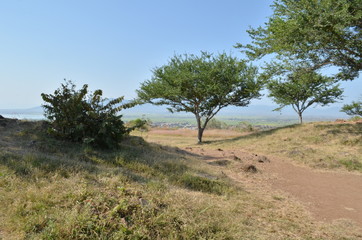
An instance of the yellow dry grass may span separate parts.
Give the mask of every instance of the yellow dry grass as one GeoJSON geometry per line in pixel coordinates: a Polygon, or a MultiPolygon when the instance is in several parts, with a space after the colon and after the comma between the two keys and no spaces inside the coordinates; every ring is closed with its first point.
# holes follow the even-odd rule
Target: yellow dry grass
{"type": "MultiPolygon", "coordinates": [[[[19,123],[7,129],[0,129],[1,144],[0,149],[0,238],[6,239],[344,239],[357,239],[362,237],[360,230],[348,222],[342,221],[331,224],[318,222],[313,219],[301,204],[282,193],[276,192],[264,185],[261,175],[244,174],[234,179],[229,173],[232,169],[209,165],[198,157],[179,149],[188,146],[197,147],[195,131],[186,130],[166,131],[156,130],[135,134],[144,138],[148,142],[136,137],[126,139],[119,150],[103,151],[75,144],[50,139],[41,132],[41,124],[34,123],[26,124],[19,123]]],[[[211,146],[237,147],[248,135],[217,130],[205,132],[206,147],[211,146]]]]}

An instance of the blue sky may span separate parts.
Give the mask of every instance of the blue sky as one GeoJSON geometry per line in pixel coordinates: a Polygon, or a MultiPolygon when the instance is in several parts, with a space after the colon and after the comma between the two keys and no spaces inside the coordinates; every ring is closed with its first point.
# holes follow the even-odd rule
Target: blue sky
{"type": "MultiPolygon", "coordinates": [[[[233,46],[238,42],[247,43],[251,40],[246,32],[249,26],[256,27],[263,24],[272,13],[270,6],[272,0],[247,1],[243,0],[205,1],[173,0],[134,1],[110,0],[76,0],[49,1],[43,0],[5,0],[0,2],[0,109],[13,108],[28,108],[41,105],[41,93],[50,93],[60,86],[64,78],[72,80],[79,86],[85,83],[89,84],[90,89],[102,89],[106,97],[125,96],[126,100],[136,96],[135,91],[143,81],[151,78],[151,71],[154,67],[163,65],[176,53],[198,53],[202,51],[232,53],[236,56],[243,57],[233,46]]],[[[361,78],[342,84],[345,89],[345,103],[360,98],[362,86],[361,78]]],[[[255,104],[267,103],[272,104],[271,100],[265,99],[255,104]]]]}

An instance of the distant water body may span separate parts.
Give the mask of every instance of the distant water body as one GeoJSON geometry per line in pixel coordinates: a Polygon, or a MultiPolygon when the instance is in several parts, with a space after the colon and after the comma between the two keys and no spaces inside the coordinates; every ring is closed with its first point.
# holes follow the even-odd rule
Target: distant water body
{"type": "Polygon", "coordinates": [[[22,114],[18,113],[10,114],[2,114],[0,113],[3,117],[8,118],[23,120],[44,120],[46,119],[43,114],[22,114]]]}

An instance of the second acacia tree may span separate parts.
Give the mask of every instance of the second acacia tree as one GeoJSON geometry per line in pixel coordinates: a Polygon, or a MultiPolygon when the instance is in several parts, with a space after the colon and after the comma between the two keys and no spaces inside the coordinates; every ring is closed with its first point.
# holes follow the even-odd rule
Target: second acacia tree
{"type": "Polygon", "coordinates": [[[285,75],[277,75],[278,79],[270,79],[267,84],[267,87],[270,93],[269,95],[280,107],[274,110],[280,110],[286,106],[291,105],[293,109],[298,115],[301,125],[303,122],[303,112],[312,105],[316,105],[325,106],[331,103],[333,103],[342,98],[343,91],[336,82],[334,78],[324,76],[308,68],[303,68],[299,67],[294,69],[285,75]]]}
{"type": "Polygon", "coordinates": [[[157,105],[168,105],[169,112],[189,112],[194,114],[196,118],[198,130],[198,141],[202,142],[203,133],[208,123],[221,109],[231,105],[238,106],[247,106],[251,99],[259,97],[259,93],[261,86],[257,79],[257,68],[249,65],[245,62],[224,53],[216,55],[202,52],[200,56],[192,55],[176,55],[170,59],[166,65],[154,69],[152,79],[145,81],[137,92],[140,100],[157,105]]]}

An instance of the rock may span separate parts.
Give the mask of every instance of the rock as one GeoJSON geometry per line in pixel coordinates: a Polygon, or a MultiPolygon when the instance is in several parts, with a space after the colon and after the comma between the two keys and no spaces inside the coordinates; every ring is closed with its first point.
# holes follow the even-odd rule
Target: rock
{"type": "Polygon", "coordinates": [[[0,119],[6,119],[1,115],[0,115],[0,119]]]}
{"type": "Polygon", "coordinates": [[[258,162],[261,163],[270,162],[270,161],[267,157],[263,156],[259,156],[258,158],[258,162]]]}
{"type": "Polygon", "coordinates": [[[238,157],[234,155],[233,159],[236,161],[240,161],[242,160],[238,157]]]}
{"type": "Polygon", "coordinates": [[[254,173],[258,172],[257,168],[253,165],[248,165],[244,167],[244,171],[252,173],[254,173]]]}
{"type": "Polygon", "coordinates": [[[224,151],[220,148],[216,149],[219,151],[224,151]]]}

